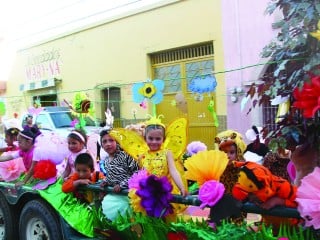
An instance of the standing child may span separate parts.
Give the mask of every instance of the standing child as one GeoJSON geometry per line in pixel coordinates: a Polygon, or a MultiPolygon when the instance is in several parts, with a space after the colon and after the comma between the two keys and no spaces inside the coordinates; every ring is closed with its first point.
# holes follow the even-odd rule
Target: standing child
{"type": "MultiPolygon", "coordinates": [[[[170,124],[167,130],[165,130],[165,125],[161,123],[159,116],[158,118],[154,117],[147,121],[145,127],[144,138],[135,131],[127,129],[115,129],[110,132],[110,135],[116,139],[120,143],[122,148],[138,161],[139,167],[145,170],[149,175],[154,175],[159,178],[166,177],[170,182],[173,188],[171,193],[186,196],[188,193],[186,189],[187,184],[183,182],[183,172],[179,173],[177,167],[175,167],[180,165],[179,158],[185,150],[187,135],[186,137],[187,122],[185,118],[181,118],[177,119],[170,124]]],[[[141,208],[136,204],[142,199],[135,193],[136,189],[130,189],[129,191],[130,201],[135,211],[140,211],[136,208],[141,208]]],[[[173,204],[173,214],[169,216],[169,218],[174,217],[185,209],[185,206],[180,204],[173,204]]]]}
{"type": "Polygon", "coordinates": [[[74,166],[76,157],[80,154],[84,153],[88,153],[88,152],[86,148],[87,139],[86,134],[79,130],[73,130],[68,136],[67,138],[68,148],[70,152],[65,162],[60,167],[65,170],[62,174],[62,178],[65,179],[75,172],[75,168],[74,166]]]}
{"type": "Polygon", "coordinates": [[[66,193],[73,192],[75,196],[79,199],[84,202],[91,203],[93,199],[92,192],[86,191],[82,192],[78,191],[78,187],[88,185],[96,182],[100,179],[105,178],[101,172],[94,172],[94,161],[91,155],[87,153],[82,153],[78,154],[75,160],[74,165],[75,172],[63,183],[62,187],[62,191],[66,193]]]}
{"type": "MultiPolygon", "coordinates": [[[[121,190],[128,189],[128,180],[135,172],[139,170],[137,162],[130,156],[126,152],[122,151],[114,138],[109,135],[110,130],[102,130],[100,134],[102,147],[108,154],[104,160],[99,160],[103,162],[100,166],[102,171],[106,177],[102,185],[103,186],[108,186],[113,187],[114,193],[119,193],[121,190]]],[[[117,194],[110,193],[105,196],[102,202],[102,206],[103,212],[108,219],[113,220],[117,217],[119,213],[122,215],[126,213],[126,211],[130,211],[128,197],[117,194]]]]}
{"type": "Polygon", "coordinates": [[[140,159],[142,168],[146,169],[150,173],[160,177],[166,176],[172,182],[173,180],[173,193],[178,193],[179,191],[182,196],[186,196],[188,193],[184,185],[181,177],[175,165],[173,154],[169,149],[163,149],[162,145],[165,139],[165,126],[161,123],[154,124],[147,121],[147,125],[145,131],[145,140],[149,148],[148,152],[141,156],[140,159]]]}

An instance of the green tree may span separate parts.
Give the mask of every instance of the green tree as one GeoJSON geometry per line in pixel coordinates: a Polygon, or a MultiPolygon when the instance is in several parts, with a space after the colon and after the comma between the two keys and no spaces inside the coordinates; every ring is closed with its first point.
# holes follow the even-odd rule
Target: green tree
{"type": "MultiPolygon", "coordinates": [[[[275,14],[276,10],[282,12],[282,18],[273,23],[272,27],[277,31],[277,36],[266,46],[262,49],[262,57],[271,59],[271,63],[269,69],[263,77],[264,84],[257,85],[252,85],[248,93],[252,98],[257,93],[258,99],[252,105],[267,103],[276,96],[289,96],[292,103],[294,100],[293,91],[296,87],[301,88],[305,82],[310,82],[310,78],[316,75],[320,75],[320,40],[310,34],[317,31],[320,31],[317,26],[320,19],[320,0],[272,0],[265,11],[269,14],[275,14]]],[[[320,136],[320,121],[318,116],[310,119],[306,119],[302,116],[300,111],[295,108],[290,108],[290,112],[284,117],[277,130],[270,135],[278,137],[286,135],[296,142],[305,141],[307,137],[312,142],[320,136]]]]}

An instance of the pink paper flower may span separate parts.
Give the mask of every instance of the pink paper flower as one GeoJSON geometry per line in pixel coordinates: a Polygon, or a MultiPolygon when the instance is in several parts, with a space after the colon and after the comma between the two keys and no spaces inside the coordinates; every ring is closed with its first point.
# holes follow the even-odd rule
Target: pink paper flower
{"type": "Polygon", "coordinates": [[[23,162],[21,158],[17,158],[9,161],[0,163],[0,175],[4,180],[8,182],[16,180],[25,170],[25,168],[23,162]]]}
{"type": "Polygon", "coordinates": [[[134,173],[128,181],[129,190],[130,189],[140,189],[140,188],[139,184],[140,180],[144,179],[148,177],[148,175],[147,171],[143,169],[144,170],[137,171],[139,172],[134,173]]]}
{"type": "Polygon", "coordinates": [[[200,187],[199,192],[199,199],[200,199],[202,203],[200,206],[202,209],[207,206],[213,207],[222,197],[225,191],[225,188],[223,184],[215,180],[209,180],[211,181],[207,181],[200,187]]]}

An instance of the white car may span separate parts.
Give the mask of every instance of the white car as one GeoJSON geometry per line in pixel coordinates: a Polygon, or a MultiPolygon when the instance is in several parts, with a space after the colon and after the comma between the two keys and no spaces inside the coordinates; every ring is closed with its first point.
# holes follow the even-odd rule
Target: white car
{"type": "MultiPolygon", "coordinates": [[[[45,107],[43,111],[38,114],[33,116],[33,121],[39,128],[42,132],[51,131],[58,133],[61,137],[67,137],[68,135],[74,128],[71,124],[75,117],[72,114],[71,110],[67,107],[45,107]]],[[[90,117],[85,117],[86,124],[85,129],[88,135],[95,133],[99,134],[100,129],[90,117]]],[[[26,115],[23,118],[22,126],[25,125],[26,115]]]]}

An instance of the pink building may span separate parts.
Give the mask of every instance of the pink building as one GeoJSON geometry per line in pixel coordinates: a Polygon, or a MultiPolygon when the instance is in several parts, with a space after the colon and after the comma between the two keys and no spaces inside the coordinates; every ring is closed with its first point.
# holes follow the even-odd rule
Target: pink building
{"type": "Polygon", "coordinates": [[[274,21],[274,16],[265,13],[269,0],[261,0],[257,1],[247,0],[222,0],[222,29],[224,49],[225,71],[225,78],[227,90],[227,128],[236,130],[244,134],[247,129],[254,125],[260,126],[264,125],[263,120],[263,109],[260,107],[255,107],[248,115],[247,113],[252,105],[252,100],[249,99],[245,105],[243,98],[245,98],[248,87],[253,82],[257,81],[266,69],[269,64],[262,64],[268,62],[268,59],[262,59],[260,56],[263,47],[267,45],[276,34],[271,25],[274,21]]]}

